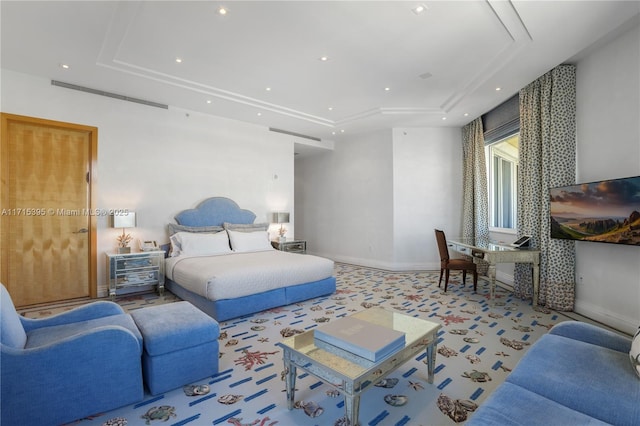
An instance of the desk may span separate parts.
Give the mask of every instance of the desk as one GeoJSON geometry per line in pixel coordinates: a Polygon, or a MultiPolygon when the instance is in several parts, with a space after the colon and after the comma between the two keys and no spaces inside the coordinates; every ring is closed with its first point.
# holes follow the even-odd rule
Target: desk
{"type": "Polygon", "coordinates": [[[531,263],[533,271],[533,307],[537,306],[539,286],[539,275],[540,251],[535,249],[523,248],[516,248],[506,245],[502,245],[488,241],[474,241],[469,239],[457,238],[456,239],[447,241],[449,249],[472,257],[475,263],[479,263],[482,259],[489,264],[488,273],[490,280],[490,302],[494,299],[495,293],[496,263],[531,263]]]}

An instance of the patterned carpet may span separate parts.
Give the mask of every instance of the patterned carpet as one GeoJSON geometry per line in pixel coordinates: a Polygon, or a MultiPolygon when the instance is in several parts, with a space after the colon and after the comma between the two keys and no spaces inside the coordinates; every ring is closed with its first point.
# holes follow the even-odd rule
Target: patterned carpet
{"type": "MultiPolygon", "coordinates": [[[[439,334],[435,381],[429,384],[422,354],[402,366],[375,387],[361,395],[360,425],[448,425],[464,422],[482,402],[505,378],[529,347],[553,325],[566,319],[547,309],[533,310],[529,302],[521,301],[502,289],[497,290],[497,300],[492,308],[487,302],[488,284],[483,278],[479,281],[477,294],[472,291],[472,283],[462,288],[459,275],[453,275],[446,294],[437,286],[438,272],[396,273],[336,263],[337,292],[330,296],[263,312],[221,324],[219,374],[155,397],[148,395],[140,403],[79,421],[80,425],[165,425],[257,425],[261,426],[328,425],[344,425],[344,405],[340,395],[311,375],[300,372],[296,384],[296,409],[287,411],[283,377],[282,351],[276,344],[285,334],[309,329],[339,317],[373,306],[380,306],[443,324],[439,334]]],[[[150,294],[117,300],[127,310],[176,300],[170,293],[163,298],[150,294]]],[[[42,311],[25,313],[28,317],[41,315],[42,311]]]]}

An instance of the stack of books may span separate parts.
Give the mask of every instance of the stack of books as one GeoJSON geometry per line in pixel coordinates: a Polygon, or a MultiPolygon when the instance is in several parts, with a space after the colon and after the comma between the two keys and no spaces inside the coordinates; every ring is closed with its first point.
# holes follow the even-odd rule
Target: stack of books
{"type": "Polygon", "coordinates": [[[405,333],[353,317],[344,317],[319,327],[314,331],[315,345],[320,348],[331,351],[333,346],[374,362],[381,360],[405,346],[405,333]]]}

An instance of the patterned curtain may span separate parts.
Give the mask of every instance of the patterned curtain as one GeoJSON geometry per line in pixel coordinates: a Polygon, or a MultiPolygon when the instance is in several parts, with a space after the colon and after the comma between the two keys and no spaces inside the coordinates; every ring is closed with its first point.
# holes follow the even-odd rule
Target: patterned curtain
{"type": "MultiPolygon", "coordinates": [[[[488,198],[483,129],[481,117],[462,127],[463,152],[463,237],[471,239],[489,239],[488,213],[488,198]]],[[[478,274],[487,275],[487,263],[478,264],[478,274]]]]}
{"type": "MultiPolygon", "coordinates": [[[[575,150],[576,127],[575,122],[576,101],[575,65],[561,65],[541,77],[520,91],[520,131],[517,226],[519,235],[533,235],[533,245],[541,250],[539,304],[557,310],[573,310],[575,289],[575,250],[573,241],[550,239],[550,212],[549,189],[554,187],[575,184],[576,155],[575,150]]],[[[534,293],[530,265],[518,263],[515,270],[514,293],[521,298],[531,298],[534,293]]]]}

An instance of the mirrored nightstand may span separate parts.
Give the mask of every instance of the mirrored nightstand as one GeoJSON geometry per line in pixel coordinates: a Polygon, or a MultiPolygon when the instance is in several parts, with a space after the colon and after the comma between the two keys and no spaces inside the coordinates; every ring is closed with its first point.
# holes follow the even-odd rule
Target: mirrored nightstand
{"type": "Polygon", "coordinates": [[[150,251],[148,252],[139,252],[123,254],[106,253],[107,259],[108,282],[109,288],[109,295],[114,301],[118,289],[133,287],[139,287],[152,285],[156,285],[158,293],[162,295],[164,291],[164,251],[150,251]]]}

